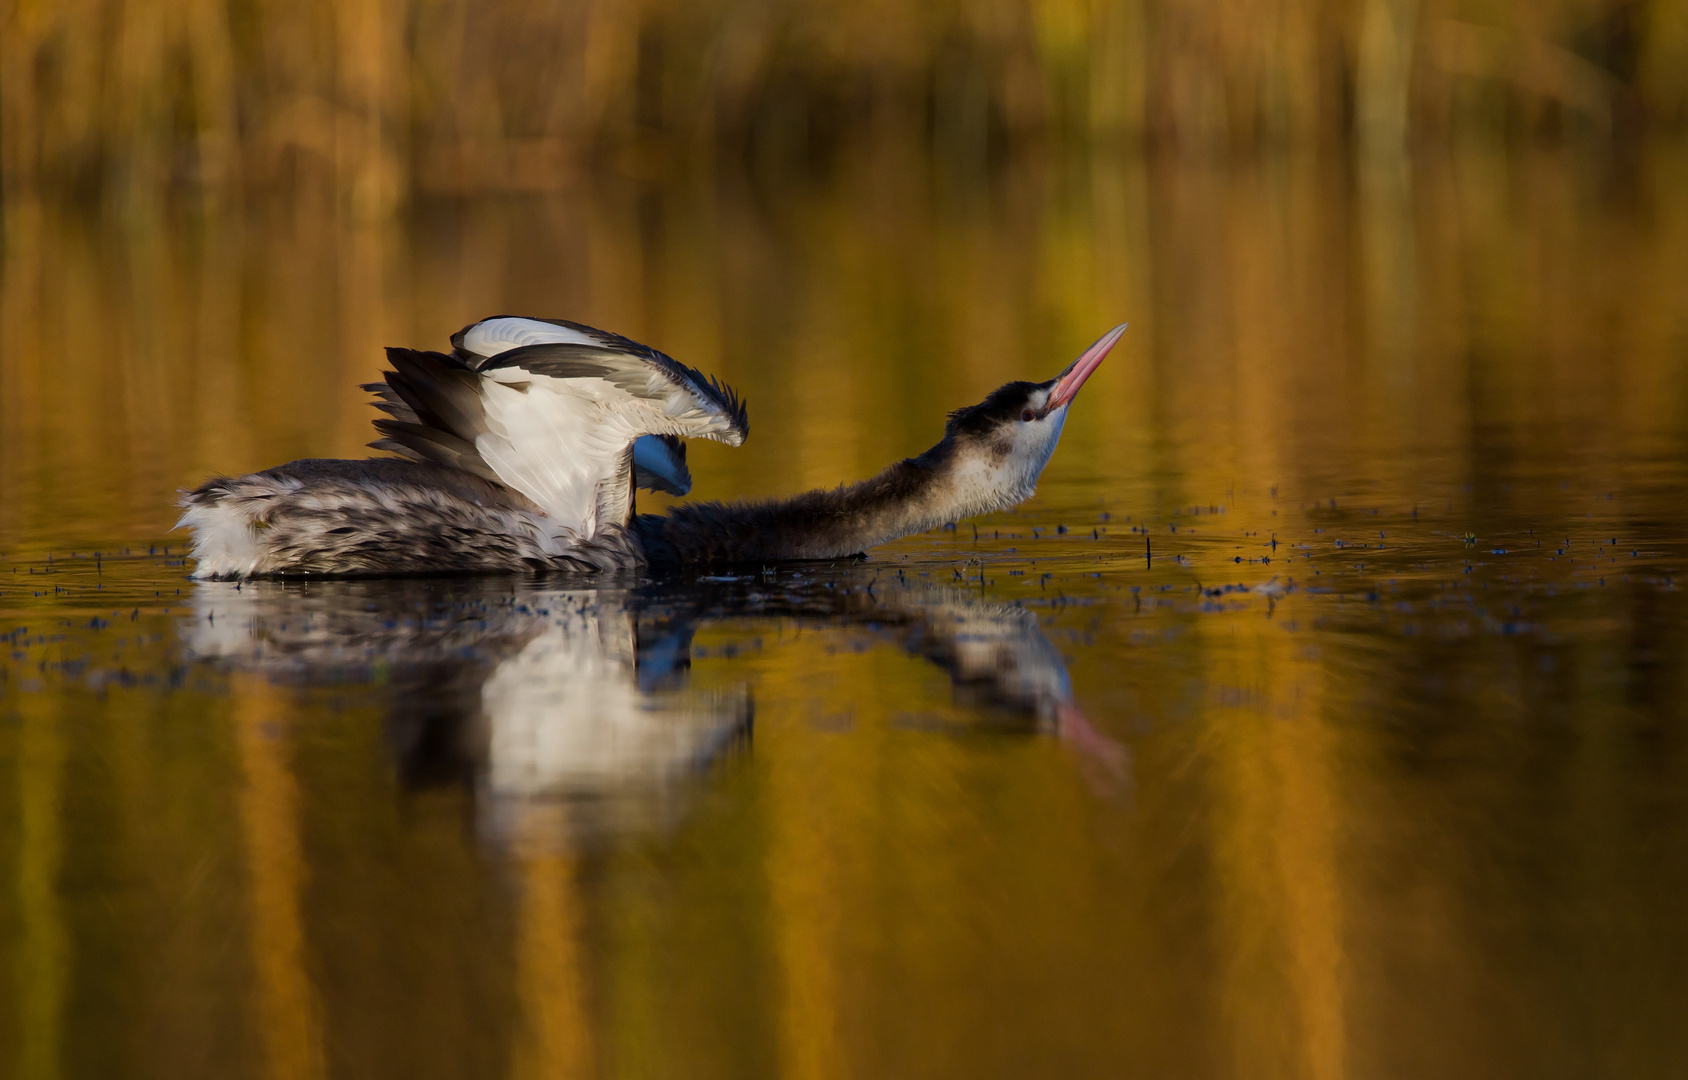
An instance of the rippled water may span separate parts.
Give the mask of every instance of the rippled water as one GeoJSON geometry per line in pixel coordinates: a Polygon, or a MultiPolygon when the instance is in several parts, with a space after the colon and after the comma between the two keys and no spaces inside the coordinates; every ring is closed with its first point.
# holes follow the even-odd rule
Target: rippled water
{"type": "Polygon", "coordinates": [[[1688,660],[1688,506],[1688,159],[1662,152],[1619,169],[1556,156],[1472,151],[1390,172],[1295,159],[1232,167],[1084,163],[967,186],[895,160],[797,189],[714,180],[414,208],[407,218],[370,225],[309,205],[105,219],[49,206],[8,205],[0,324],[0,1072],[10,1075],[1572,1076],[1680,1074],[1687,1064],[1688,660]],[[936,441],[943,414],[1013,377],[1047,378],[1118,320],[1134,328],[1079,399],[1037,498],[1017,510],[877,549],[866,562],[665,580],[503,579],[193,585],[172,494],[209,473],[361,451],[372,415],[355,386],[379,371],[381,344],[429,345],[495,311],[569,316],[630,334],[731,381],[752,403],[745,447],[692,446],[698,496],[758,495],[853,479],[936,441]]]}

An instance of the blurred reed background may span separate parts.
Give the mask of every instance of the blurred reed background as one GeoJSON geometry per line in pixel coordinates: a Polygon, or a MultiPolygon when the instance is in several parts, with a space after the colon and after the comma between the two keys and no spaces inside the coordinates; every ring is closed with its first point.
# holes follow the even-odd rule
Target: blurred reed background
{"type": "Polygon", "coordinates": [[[1688,6],[1676,0],[830,0],[9,0],[0,5],[0,134],[6,191],[65,187],[134,196],[182,185],[248,189],[307,184],[336,192],[357,208],[381,213],[418,191],[545,190],[575,171],[609,165],[646,172],[725,157],[810,162],[885,142],[925,141],[940,159],[968,166],[1048,148],[1168,147],[1201,154],[1285,145],[1354,146],[1383,155],[1473,134],[1623,144],[1688,123],[1688,6]]]}

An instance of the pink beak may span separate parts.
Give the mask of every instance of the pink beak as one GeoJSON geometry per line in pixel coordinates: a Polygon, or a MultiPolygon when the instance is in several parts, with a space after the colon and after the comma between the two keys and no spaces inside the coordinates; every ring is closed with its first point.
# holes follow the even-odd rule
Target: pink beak
{"type": "Polygon", "coordinates": [[[1088,349],[1060,375],[1047,400],[1045,412],[1067,405],[1075,396],[1084,383],[1108,355],[1129,325],[1121,324],[1108,332],[1088,349]]]}

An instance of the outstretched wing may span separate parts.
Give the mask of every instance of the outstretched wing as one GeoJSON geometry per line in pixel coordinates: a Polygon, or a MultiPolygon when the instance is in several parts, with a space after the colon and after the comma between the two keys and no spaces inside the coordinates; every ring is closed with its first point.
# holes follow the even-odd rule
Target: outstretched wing
{"type": "MultiPolygon", "coordinates": [[[[748,432],[745,406],[732,390],[652,349],[613,334],[571,323],[502,317],[475,323],[454,335],[452,355],[389,348],[393,368],[383,384],[368,385],[391,418],[375,421],[385,438],[371,445],[483,475],[521,492],[559,523],[586,537],[596,532],[606,493],[626,492],[634,462],[631,448],[640,437],[712,438],[738,446],[748,432]]],[[[671,448],[646,460],[667,469],[669,486],[686,474],[671,448]]]]}
{"type": "Polygon", "coordinates": [[[508,366],[527,367],[539,372],[547,367],[560,377],[571,377],[572,372],[592,369],[636,395],[662,399],[672,416],[686,417],[700,426],[695,433],[672,432],[685,437],[711,437],[738,446],[749,431],[746,405],[732,388],[654,349],[619,335],[569,321],[500,316],[476,322],[452,335],[453,353],[474,369],[489,371],[508,366]]]}

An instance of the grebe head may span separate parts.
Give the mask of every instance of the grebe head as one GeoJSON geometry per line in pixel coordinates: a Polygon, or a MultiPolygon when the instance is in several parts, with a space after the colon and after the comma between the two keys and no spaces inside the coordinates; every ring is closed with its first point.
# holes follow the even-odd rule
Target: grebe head
{"type": "Polygon", "coordinates": [[[982,403],[957,410],[949,416],[945,439],[952,476],[957,483],[975,490],[975,500],[1005,507],[1030,496],[1059,439],[1069,406],[1082,386],[1111,351],[1127,327],[1124,323],[1104,335],[1055,378],[1041,383],[1013,381],[992,392],[982,403]]]}

